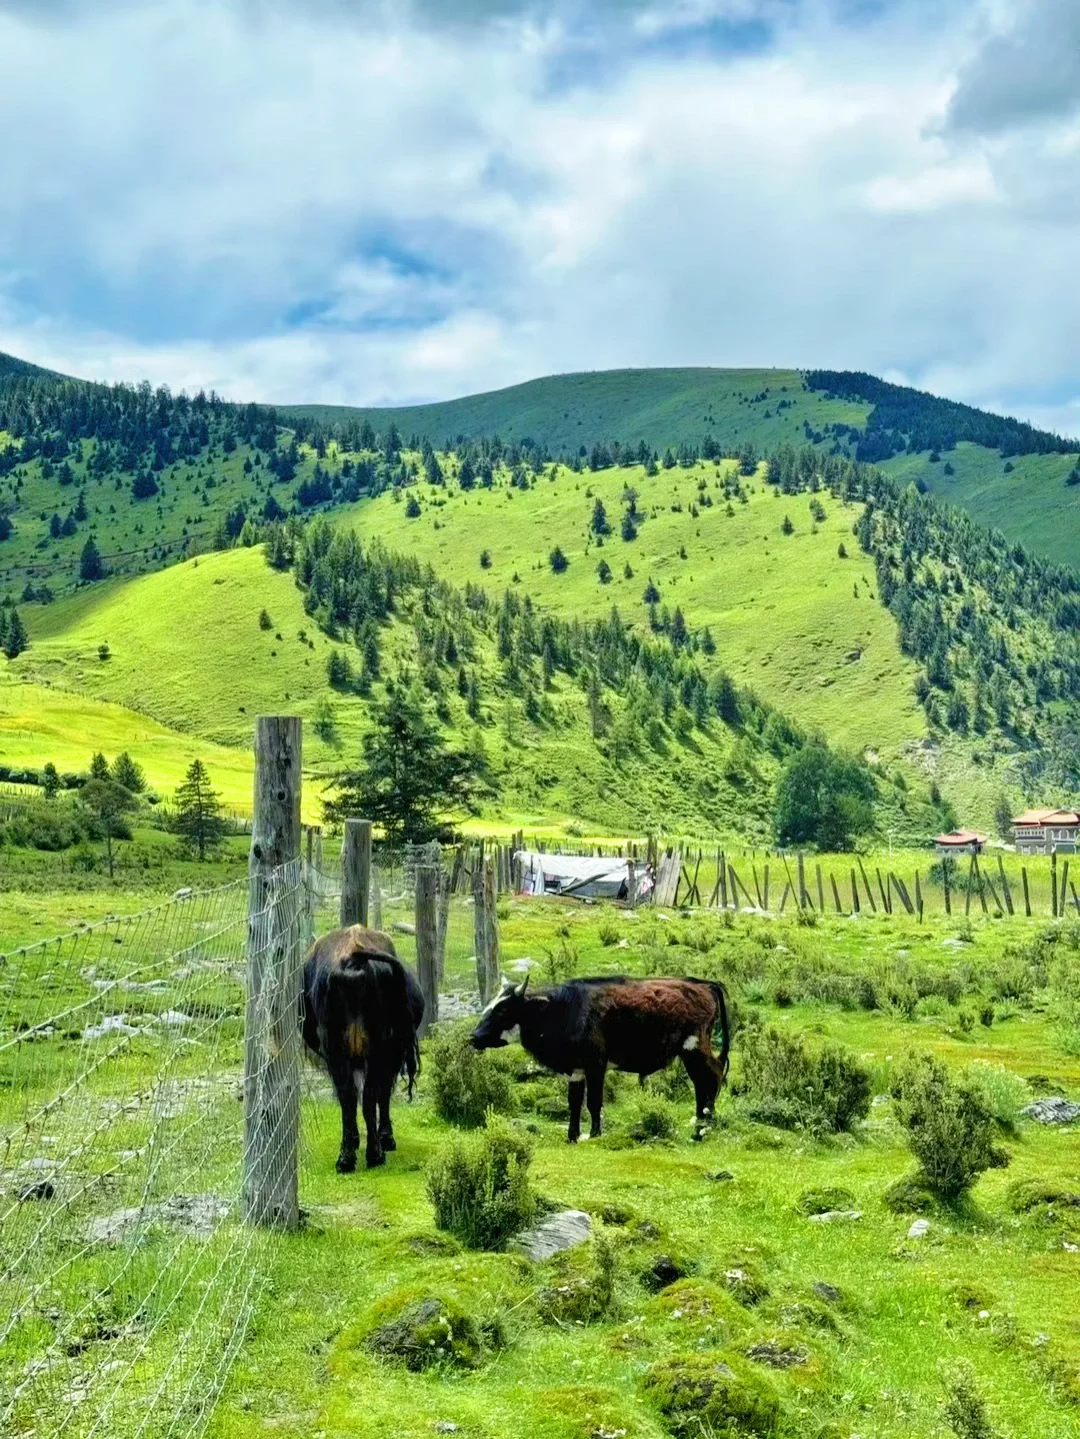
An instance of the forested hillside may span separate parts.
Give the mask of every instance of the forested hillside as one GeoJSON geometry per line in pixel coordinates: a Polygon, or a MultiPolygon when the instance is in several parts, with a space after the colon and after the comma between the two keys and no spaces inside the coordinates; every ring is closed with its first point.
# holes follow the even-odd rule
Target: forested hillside
{"type": "MultiPolygon", "coordinates": [[[[1080,786],[1076,715],[1080,699],[1080,579],[936,500],[912,468],[926,443],[942,446],[927,463],[955,469],[943,456],[1038,446],[1029,463],[1071,465],[1066,441],[858,375],[741,372],[666,372],[652,396],[654,418],[683,424],[693,395],[710,420],[700,437],[658,447],[624,428],[570,446],[493,434],[441,444],[349,412],[286,412],[142,387],[87,385],[16,365],[0,376],[0,636],[14,674],[141,710],[172,730],[227,744],[245,742],[255,710],[285,701],[321,723],[311,760],[325,776],[364,730],[367,707],[387,686],[418,686],[449,732],[497,750],[495,794],[524,810],[552,809],[625,828],[632,802],[695,826],[722,827],[724,814],[763,834],[775,766],[814,733],[879,765],[879,804],[897,807],[900,826],[930,823],[939,793],[985,825],[1002,793],[1059,798],[1080,786]],[[854,458],[863,444],[878,445],[900,477],[854,458]],[[758,444],[778,424],[791,431],[791,443],[758,444]],[[738,713],[718,694],[741,694],[738,713]]],[[[544,385],[578,386],[590,425],[632,399],[644,371],[539,382],[523,414],[542,414],[544,385]]]]}

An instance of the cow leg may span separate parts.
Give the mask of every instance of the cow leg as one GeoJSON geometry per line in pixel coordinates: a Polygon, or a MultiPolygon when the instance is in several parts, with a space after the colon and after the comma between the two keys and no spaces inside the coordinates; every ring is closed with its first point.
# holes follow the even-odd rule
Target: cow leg
{"type": "Polygon", "coordinates": [[[378,1114],[380,1093],[385,1082],[370,1065],[365,1078],[362,1099],[362,1109],[366,1132],[366,1164],[368,1168],[376,1167],[385,1163],[385,1156],[379,1133],[378,1114]]]}
{"type": "Polygon", "coordinates": [[[569,1081],[568,1092],[569,1111],[570,1115],[568,1134],[568,1142],[575,1143],[580,1139],[581,1119],[581,1113],[585,1097],[585,1077],[583,1071],[574,1071],[569,1081]]]}
{"type": "Polygon", "coordinates": [[[379,1117],[378,1132],[381,1145],[384,1152],[396,1151],[396,1142],[393,1131],[390,1110],[391,1099],[394,1087],[394,1080],[392,1075],[381,1088],[378,1101],[379,1109],[379,1117]]]}
{"type": "Polygon", "coordinates": [[[693,1136],[695,1140],[703,1140],[705,1132],[713,1117],[715,1102],[720,1083],[713,1058],[699,1049],[682,1052],[683,1063],[694,1087],[696,1103],[696,1122],[693,1136]]]}
{"type": "Polygon", "coordinates": [[[602,1132],[602,1114],[605,1078],[607,1063],[602,1061],[589,1067],[586,1072],[587,1104],[591,1121],[590,1138],[599,1138],[602,1132]]]}
{"type": "Polygon", "coordinates": [[[342,1127],[342,1142],[336,1165],[338,1173],[352,1173],[356,1167],[356,1157],[359,1144],[359,1134],[357,1122],[357,1089],[353,1069],[347,1058],[342,1056],[329,1069],[341,1111],[342,1127]]]}

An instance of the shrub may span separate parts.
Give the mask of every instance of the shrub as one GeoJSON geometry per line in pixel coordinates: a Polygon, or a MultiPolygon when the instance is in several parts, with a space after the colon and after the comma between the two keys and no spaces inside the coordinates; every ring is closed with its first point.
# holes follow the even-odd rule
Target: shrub
{"type": "Polygon", "coordinates": [[[995,1439],[997,1432],[990,1422],[985,1402],[977,1388],[974,1369],[969,1361],[960,1360],[945,1372],[945,1390],[944,1417],[957,1439],[995,1439]]]}
{"type": "Polygon", "coordinates": [[[673,1105],[667,1099],[658,1096],[643,1099],[639,1105],[637,1115],[630,1131],[632,1139],[640,1143],[671,1140],[675,1137],[677,1126],[677,1116],[673,1105]]]}
{"type": "Polygon", "coordinates": [[[890,1184],[883,1195],[884,1206],[895,1214],[924,1214],[934,1207],[934,1193],[927,1187],[924,1177],[921,1173],[905,1176],[890,1184]]]}
{"type": "Polygon", "coordinates": [[[513,1131],[507,1121],[491,1116],[482,1134],[452,1140],[440,1150],[428,1169],[427,1192],[434,1207],[436,1227],[454,1235],[471,1248],[500,1250],[511,1236],[529,1225],[536,1215],[537,1201],[527,1175],[533,1152],[528,1142],[513,1131]]]}
{"type": "Polygon", "coordinates": [[[617,944],[620,938],[620,928],[611,918],[604,918],[598,928],[598,936],[602,945],[606,947],[611,947],[617,944]]]}
{"type": "Polygon", "coordinates": [[[1019,1127],[1024,1106],[1031,1102],[1031,1090],[1026,1080],[1004,1067],[985,1060],[975,1060],[963,1070],[963,1081],[977,1094],[1002,1129],[1013,1134],[1019,1127]]]}
{"type": "Polygon", "coordinates": [[[966,1080],[952,1081],[944,1064],[928,1053],[912,1057],[898,1068],[891,1088],[898,1117],[907,1131],[909,1147],[920,1167],[920,1176],[927,1186],[942,1199],[954,1200],[968,1190],[984,1170],[1000,1163],[1002,1156],[993,1144],[994,1117],[981,1096],[966,1080]]]}
{"type": "Polygon", "coordinates": [[[476,1129],[484,1124],[489,1111],[508,1115],[515,1109],[514,1057],[503,1049],[479,1053],[468,1042],[474,1026],[470,1020],[459,1024],[438,1026],[427,1047],[427,1058],[436,1113],[450,1124],[476,1129]]]}
{"type": "Polygon", "coordinates": [[[746,1109],[752,1118],[783,1128],[820,1132],[844,1132],[869,1112],[871,1085],[869,1072],[848,1050],[831,1043],[809,1044],[805,1038],[777,1027],[746,1026],[742,1034],[742,1089],[746,1097],[746,1109]]]}

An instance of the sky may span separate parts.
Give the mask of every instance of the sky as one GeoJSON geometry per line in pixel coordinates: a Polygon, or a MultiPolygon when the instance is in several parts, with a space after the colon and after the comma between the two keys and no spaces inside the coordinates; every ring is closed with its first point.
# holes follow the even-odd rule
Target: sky
{"type": "Polygon", "coordinates": [[[857,368],[1080,434],[1080,6],[1076,0],[396,0],[0,0],[0,349],[85,378],[141,380],[271,402],[403,403],[474,393],[550,373],[654,364],[857,368]]]}

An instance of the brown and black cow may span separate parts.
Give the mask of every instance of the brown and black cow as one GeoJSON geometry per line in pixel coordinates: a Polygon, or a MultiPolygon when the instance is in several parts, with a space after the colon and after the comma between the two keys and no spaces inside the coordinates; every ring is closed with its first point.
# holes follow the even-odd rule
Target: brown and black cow
{"type": "Polygon", "coordinates": [[[587,1098],[592,1138],[600,1135],[605,1073],[609,1065],[645,1077],[681,1058],[695,1089],[697,1116],[695,1138],[701,1138],[712,1116],[716,1095],[727,1074],[730,1037],[725,991],[718,982],[692,978],[639,979],[613,976],[570,980],[553,990],[528,995],[527,979],[517,986],[504,978],[500,994],[487,1006],[471,1038],[478,1050],[504,1046],[517,1028],[523,1048],[548,1069],[569,1075],[570,1143],[579,1140],[582,1103],[587,1098]],[[718,1026],[721,1034],[720,1054],[713,1054],[712,1035],[718,1026]]]}
{"type": "Polygon", "coordinates": [[[390,1099],[399,1074],[408,1077],[410,1098],[419,1067],[418,1030],[424,1015],[424,997],[414,977],[399,959],[388,935],[357,925],[327,933],[315,941],[305,963],[302,1008],[302,1036],[308,1049],[326,1065],[338,1098],[342,1120],[342,1141],[336,1168],[343,1173],[354,1171],[359,1141],[357,1106],[359,1095],[366,1129],[366,1163],[369,1168],[385,1163],[385,1152],[396,1148],[390,1116],[390,1099]]]}

